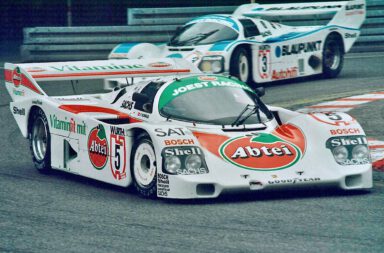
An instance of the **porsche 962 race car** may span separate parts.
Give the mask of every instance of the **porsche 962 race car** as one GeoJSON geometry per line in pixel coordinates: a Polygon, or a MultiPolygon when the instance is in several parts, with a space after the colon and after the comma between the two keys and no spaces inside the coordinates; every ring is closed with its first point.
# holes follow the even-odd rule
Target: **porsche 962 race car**
{"type": "Polygon", "coordinates": [[[127,58],[131,59],[138,58],[168,57],[173,58],[185,58],[206,73],[226,73],[237,77],[242,81],[249,84],[270,82],[280,80],[321,74],[326,77],[334,77],[339,74],[343,66],[344,54],[350,50],[360,33],[359,29],[365,19],[365,0],[352,0],[354,1],[313,3],[275,4],[270,5],[250,4],[241,5],[232,15],[211,15],[195,18],[176,31],[174,35],[167,44],[135,43],[125,43],[116,46],[109,55],[109,59],[127,58]],[[308,19],[319,16],[332,17],[326,25],[308,26],[290,26],[270,21],[266,19],[282,17],[297,17],[303,15],[307,16],[312,15],[308,19]]]}
{"type": "Polygon", "coordinates": [[[42,173],[54,169],[73,173],[123,187],[133,185],[139,194],[146,197],[157,196],[167,198],[214,198],[227,191],[251,192],[279,188],[318,186],[332,186],[347,190],[372,188],[372,171],[365,133],[355,119],[345,113],[323,113],[303,114],[277,107],[265,105],[262,101],[263,90],[254,90],[236,78],[203,74],[192,64],[182,59],[164,59],[96,61],[22,64],[5,63],[5,85],[12,99],[10,108],[23,136],[28,138],[35,166],[42,173]],[[84,95],[50,96],[42,89],[59,91],[63,82],[72,82],[73,92],[76,79],[91,87],[96,78],[126,78],[156,75],[158,78],[119,88],[112,92],[84,95]]]}

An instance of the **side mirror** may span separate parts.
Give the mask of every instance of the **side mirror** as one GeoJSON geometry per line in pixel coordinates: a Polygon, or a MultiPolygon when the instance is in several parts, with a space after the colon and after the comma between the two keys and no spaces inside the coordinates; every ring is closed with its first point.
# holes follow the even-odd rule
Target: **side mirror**
{"type": "Polygon", "coordinates": [[[256,94],[260,97],[264,96],[265,94],[265,88],[263,87],[259,87],[255,89],[256,94]]]}
{"type": "Polygon", "coordinates": [[[138,103],[143,104],[149,102],[149,97],[146,95],[141,93],[135,92],[134,94],[133,92],[132,99],[133,101],[138,103]]]}

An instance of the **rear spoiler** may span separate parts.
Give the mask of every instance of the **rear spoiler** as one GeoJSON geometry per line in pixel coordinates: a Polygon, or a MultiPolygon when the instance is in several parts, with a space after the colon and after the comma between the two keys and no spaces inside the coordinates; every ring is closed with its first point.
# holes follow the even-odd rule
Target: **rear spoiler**
{"type": "Polygon", "coordinates": [[[33,63],[19,64],[5,63],[4,72],[5,70],[5,81],[6,87],[13,101],[23,100],[22,99],[47,95],[38,84],[38,81],[49,81],[70,80],[93,79],[119,78],[138,77],[180,75],[186,74],[201,73],[193,64],[183,59],[167,58],[159,59],[135,59],[113,60],[89,61],[60,62],[42,63],[33,63]]]}
{"type": "Polygon", "coordinates": [[[319,15],[323,14],[334,15],[333,18],[328,25],[337,25],[357,29],[361,26],[365,19],[366,11],[366,5],[365,0],[352,0],[350,1],[304,3],[271,4],[262,5],[264,4],[245,4],[238,7],[233,14],[234,16],[257,17],[283,17],[304,16],[319,15]]]}

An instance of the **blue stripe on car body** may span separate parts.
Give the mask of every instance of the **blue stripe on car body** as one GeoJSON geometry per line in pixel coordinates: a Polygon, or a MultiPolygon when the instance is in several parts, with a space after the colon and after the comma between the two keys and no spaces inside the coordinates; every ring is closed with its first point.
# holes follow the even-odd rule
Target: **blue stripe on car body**
{"type": "Polygon", "coordinates": [[[267,39],[265,41],[261,42],[250,40],[243,40],[237,41],[226,48],[226,51],[228,51],[235,45],[241,42],[243,42],[255,44],[276,43],[291,40],[312,34],[320,31],[325,29],[338,28],[349,30],[358,31],[361,29],[349,28],[351,27],[346,27],[335,25],[330,25],[332,26],[327,26],[314,30],[306,32],[294,32],[286,34],[284,34],[280,36],[267,39]],[[286,36],[290,34],[292,36],[286,36]]]}
{"type": "Polygon", "coordinates": [[[224,51],[226,47],[230,44],[234,42],[235,41],[220,41],[222,42],[218,42],[212,45],[212,47],[208,50],[211,51],[224,51]]]}
{"type": "Polygon", "coordinates": [[[115,48],[115,50],[111,53],[128,53],[132,47],[133,47],[138,44],[140,43],[124,43],[119,45],[117,46],[119,47],[115,48]]]}

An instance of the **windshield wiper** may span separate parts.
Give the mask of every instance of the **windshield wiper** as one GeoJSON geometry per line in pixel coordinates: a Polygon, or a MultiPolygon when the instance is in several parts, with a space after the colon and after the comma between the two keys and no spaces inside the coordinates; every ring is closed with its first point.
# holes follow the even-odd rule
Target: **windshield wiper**
{"type": "Polygon", "coordinates": [[[258,107],[255,105],[247,104],[245,108],[241,111],[239,115],[231,125],[232,126],[239,126],[241,124],[254,113],[256,107],[258,111],[258,107]],[[250,109],[251,109],[251,112],[244,117],[244,119],[242,119],[243,115],[250,109]]]}

